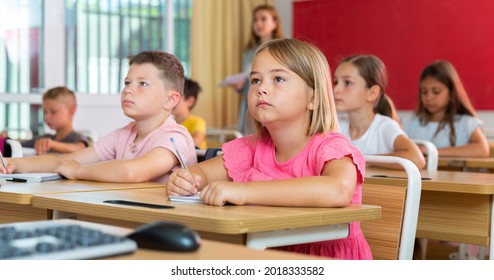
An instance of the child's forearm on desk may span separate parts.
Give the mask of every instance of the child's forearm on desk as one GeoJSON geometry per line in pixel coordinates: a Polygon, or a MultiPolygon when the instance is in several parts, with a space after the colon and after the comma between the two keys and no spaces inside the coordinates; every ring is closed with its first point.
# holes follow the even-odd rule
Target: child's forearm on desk
{"type": "Polygon", "coordinates": [[[10,158],[7,160],[15,165],[15,173],[49,172],[54,172],[59,165],[61,161],[60,156],[56,155],[42,155],[44,156],[39,156],[24,158],[10,158]]]}
{"type": "Polygon", "coordinates": [[[245,188],[247,196],[247,204],[253,204],[277,206],[294,206],[317,207],[343,207],[349,205],[354,191],[354,186],[344,186],[337,180],[324,176],[314,176],[308,177],[284,180],[264,181],[247,182],[245,188]]]}

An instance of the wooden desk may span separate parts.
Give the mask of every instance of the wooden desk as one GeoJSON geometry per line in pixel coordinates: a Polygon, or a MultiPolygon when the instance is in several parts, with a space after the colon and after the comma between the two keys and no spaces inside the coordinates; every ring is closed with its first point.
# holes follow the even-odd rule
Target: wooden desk
{"type": "MultiPolygon", "coordinates": [[[[421,200],[416,237],[421,238],[443,240],[470,244],[489,245],[494,235],[493,195],[494,191],[494,174],[488,173],[441,171],[421,171],[422,178],[430,178],[430,180],[422,180],[421,200]]],[[[371,169],[366,172],[365,183],[383,184],[387,185],[406,184],[406,180],[393,178],[376,178],[371,176],[384,174],[390,176],[407,178],[404,171],[386,170],[379,170],[371,169]]],[[[494,246],[490,247],[490,257],[494,259],[494,246]]]]}
{"type": "Polygon", "coordinates": [[[66,180],[55,180],[57,181],[39,182],[19,183],[0,181],[0,223],[6,223],[26,221],[52,219],[52,212],[45,209],[35,208],[31,206],[33,196],[37,194],[62,193],[73,192],[91,192],[111,190],[128,189],[154,188],[163,187],[163,184],[155,183],[131,184],[103,183],[86,181],[66,180]]]}
{"type": "Polygon", "coordinates": [[[439,157],[438,164],[438,168],[441,170],[448,170],[463,171],[470,168],[473,169],[488,169],[490,173],[494,172],[494,157],[483,158],[467,157],[439,157]]]}
{"type": "Polygon", "coordinates": [[[271,250],[261,250],[251,249],[240,245],[203,239],[201,246],[196,252],[190,252],[184,253],[157,251],[154,250],[140,249],[133,253],[128,255],[122,255],[104,259],[117,260],[324,260],[325,258],[303,254],[294,253],[271,250]]]}
{"type": "MultiPolygon", "coordinates": [[[[201,239],[203,240],[198,250],[194,252],[172,252],[143,249],[139,249],[131,254],[114,256],[104,259],[117,260],[323,260],[328,258],[295,253],[272,250],[261,251],[247,248],[240,245],[201,239]]],[[[132,229],[103,225],[91,224],[89,224],[117,235],[124,236],[132,232],[132,229]]]]}
{"type": "MultiPolygon", "coordinates": [[[[139,249],[129,254],[120,255],[102,258],[102,259],[123,260],[326,260],[329,258],[272,250],[268,250],[264,251],[251,249],[239,245],[207,240],[202,240],[198,249],[193,252],[177,252],[143,249],[139,249]]],[[[82,221],[58,219],[49,222],[52,226],[61,225],[67,226],[72,225],[82,226],[88,229],[93,229],[117,236],[126,236],[134,230],[128,228],[118,227],[101,224],[90,223],[82,221]]],[[[15,222],[6,226],[22,226],[22,222],[15,222]]],[[[5,244],[1,244],[0,248],[5,249],[5,244]]],[[[27,243],[24,243],[27,247],[32,246],[27,243]]],[[[97,254],[105,254],[100,252],[97,254]]],[[[37,256],[42,258],[42,255],[37,256]]]]}
{"type": "Polygon", "coordinates": [[[381,210],[379,206],[355,205],[343,208],[312,208],[290,207],[246,206],[231,206],[217,207],[194,203],[171,203],[166,198],[165,188],[134,191],[128,190],[101,192],[89,192],[73,194],[48,194],[36,195],[33,199],[33,207],[78,213],[78,219],[95,222],[133,228],[143,224],[158,220],[174,221],[185,224],[198,231],[203,239],[209,239],[240,244],[247,244],[248,247],[261,249],[289,244],[293,244],[325,240],[346,237],[348,233],[348,223],[355,221],[371,220],[380,218],[381,210]],[[159,204],[174,205],[176,209],[155,209],[109,204],[102,201],[111,199],[129,200],[159,204]]]}

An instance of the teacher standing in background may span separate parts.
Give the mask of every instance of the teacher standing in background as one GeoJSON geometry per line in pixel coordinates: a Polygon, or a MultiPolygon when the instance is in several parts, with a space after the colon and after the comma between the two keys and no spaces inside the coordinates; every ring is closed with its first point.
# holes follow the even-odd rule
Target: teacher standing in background
{"type": "Polygon", "coordinates": [[[251,36],[243,54],[242,67],[242,73],[245,74],[245,78],[238,82],[232,85],[242,97],[239,112],[237,130],[243,134],[249,134],[248,126],[246,128],[246,118],[248,110],[247,99],[249,88],[249,77],[251,66],[251,60],[256,49],[263,43],[273,39],[283,38],[283,34],[280,20],[276,10],[272,5],[263,4],[265,5],[260,5],[254,8],[253,13],[253,19],[251,36]]]}

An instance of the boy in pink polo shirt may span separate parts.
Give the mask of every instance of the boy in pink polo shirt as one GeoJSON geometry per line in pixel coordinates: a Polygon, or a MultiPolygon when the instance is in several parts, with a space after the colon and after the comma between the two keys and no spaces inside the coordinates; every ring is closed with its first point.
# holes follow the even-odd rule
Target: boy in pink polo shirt
{"type": "Polygon", "coordinates": [[[169,174],[179,165],[179,158],[169,138],[173,138],[180,154],[187,164],[193,164],[197,162],[193,139],[184,127],[176,123],[171,113],[180,100],[184,85],[184,72],[180,61],[173,55],[158,51],[145,51],[129,58],[130,67],[124,82],[125,86],[121,94],[121,104],[124,114],[134,120],[124,127],[118,129],[88,148],[64,156],[49,155],[27,158],[7,158],[7,168],[0,167],[0,173],[25,172],[56,172],[70,179],[77,179],[107,182],[167,182],[169,174]]]}

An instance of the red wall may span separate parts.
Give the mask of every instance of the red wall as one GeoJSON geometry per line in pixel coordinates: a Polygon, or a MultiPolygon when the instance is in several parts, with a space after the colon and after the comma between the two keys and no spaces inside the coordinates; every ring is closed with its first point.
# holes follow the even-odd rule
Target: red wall
{"type": "Polygon", "coordinates": [[[421,70],[429,63],[437,59],[447,59],[454,64],[476,109],[483,110],[494,110],[494,12],[494,1],[490,0],[314,0],[293,3],[293,37],[312,42],[325,53],[333,71],[341,58],[353,54],[373,54],[381,58],[387,67],[389,79],[388,93],[392,98],[399,110],[415,109],[418,89],[418,78],[421,70]]]}

